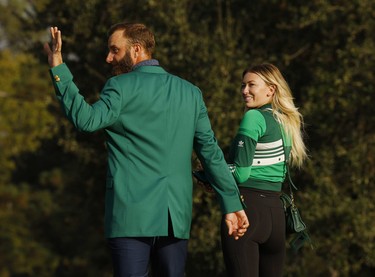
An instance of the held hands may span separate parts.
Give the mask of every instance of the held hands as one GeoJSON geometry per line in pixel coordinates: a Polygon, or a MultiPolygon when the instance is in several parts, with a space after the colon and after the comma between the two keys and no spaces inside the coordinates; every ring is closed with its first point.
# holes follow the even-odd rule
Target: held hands
{"type": "MultiPolygon", "coordinates": [[[[237,240],[244,235],[246,231],[249,226],[249,222],[245,212],[244,210],[242,210],[235,212],[226,214],[225,217],[225,222],[228,228],[228,234],[233,237],[237,240]]],[[[196,178],[198,185],[202,186],[207,192],[209,192],[213,193],[214,191],[213,187],[210,184],[205,175],[204,170],[201,168],[194,171],[193,172],[193,176],[196,178]]]]}
{"type": "Polygon", "coordinates": [[[241,210],[236,212],[227,214],[225,216],[225,222],[227,226],[229,231],[228,232],[229,235],[234,237],[237,240],[244,235],[247,230],[249,226],[249,222],[244,210],[241,210]]]}
{"type": "Polygon", "coordinates": [[[48,57],[48,62],[50,66],[50,67],[54,67],[63,63],[61,51],[62,47],[61,31],[56,27],[51,27],[50,30],[51,34],[52,44],[51,46],[47,43],[44,44],[44,50],[48,57]]]}

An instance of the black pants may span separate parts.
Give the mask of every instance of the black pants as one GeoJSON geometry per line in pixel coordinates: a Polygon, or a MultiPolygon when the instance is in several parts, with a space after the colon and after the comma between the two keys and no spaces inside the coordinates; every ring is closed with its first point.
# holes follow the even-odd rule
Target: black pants
{"type": "Polygon", "coordinates": [[[239,189],[244,198],[247,207],[245,210],[249,220],[250,226],[244,236],[237,241],[227,235],[227,228],[224,221],[222,221],[221,230],[222,245],[225,263],[228,277],[281,277],[285,258],[285,219],[284,210],[278,192],[274,192],[243,188],[239,189]]]}

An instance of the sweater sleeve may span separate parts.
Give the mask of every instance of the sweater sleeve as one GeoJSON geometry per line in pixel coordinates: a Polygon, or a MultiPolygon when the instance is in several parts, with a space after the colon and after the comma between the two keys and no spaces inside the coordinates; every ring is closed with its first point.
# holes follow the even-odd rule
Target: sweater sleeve
{"type": "Polygon", "coordinates": [[[258,141],[260,137],[264,134],[266,129],[266,125],[265,120],[263,116],[259,111],[255,110],[249,110],[245,115],[241,123],[237,134],[235,138],[232,143],[231,151],[232,159],[233,164],[230,167],[233,175],[237,183],[243,183],[250,177],[253,160],[256,147],[258,141]]]}

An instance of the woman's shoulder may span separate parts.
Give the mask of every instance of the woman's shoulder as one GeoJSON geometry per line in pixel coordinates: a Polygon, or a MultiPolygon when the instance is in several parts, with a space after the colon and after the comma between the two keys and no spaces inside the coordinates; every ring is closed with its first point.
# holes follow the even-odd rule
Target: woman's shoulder
{"type": "Polygon", "coordinates": [[[246,112],[243,117],[241,124],[241,127],[252,128],[257,128],[260,126],[265,126],[266,121],[264,116],[261,111],[262,110],[256,109],[251,109],[247,111],[246,112]]]}
{"type": "Polygon", "coordinates": [[[264,115],[262,110],[260,109],[249,109],[251,110],[246,111],[244,115],[244,119],[249,120],[264,120],[264,115]]]}

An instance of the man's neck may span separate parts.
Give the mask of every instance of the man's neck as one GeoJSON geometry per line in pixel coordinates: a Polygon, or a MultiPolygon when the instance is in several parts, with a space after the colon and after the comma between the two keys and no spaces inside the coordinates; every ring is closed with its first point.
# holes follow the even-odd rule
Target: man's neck
{"type": "Polygon", "coordinates": [[[159,62],[155,59],[148,59],[141,61],[135,64],[132,69],[133,70],[138,67],[141,66],[159,66],[159,62]]]}

